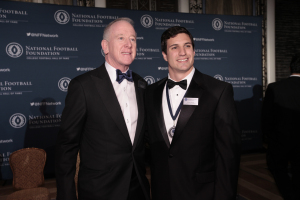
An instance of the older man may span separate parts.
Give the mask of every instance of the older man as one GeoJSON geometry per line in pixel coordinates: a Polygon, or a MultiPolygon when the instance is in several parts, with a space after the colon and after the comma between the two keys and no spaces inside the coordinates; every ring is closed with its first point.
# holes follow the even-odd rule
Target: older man
{"type": "Polygon", "coordinates": [[[76,158],[79,150],[81,160],[78,181],[78,198],[85,200],[142,200],[149,199],[149,185],[145,176],[144,153],[144,110],[143,99],[146,82],[138,75],[129,70],[129,66],[133,61],[136,55],[136,33],[133,27],[133,21],[128,18],[119,18],[108,25],[104,31],[101,45],[104,51],[106,62],[98,68],[75,78],[70,82],[63,112],[61,128],[58,137],[56,154],[57,200],[71,200],[76,199],[74,179],[76,158]]]}

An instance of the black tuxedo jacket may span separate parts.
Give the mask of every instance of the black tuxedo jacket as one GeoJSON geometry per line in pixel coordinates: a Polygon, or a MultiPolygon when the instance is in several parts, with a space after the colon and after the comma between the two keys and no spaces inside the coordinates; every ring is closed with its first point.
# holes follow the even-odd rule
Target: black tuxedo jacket
{"type": "Polygon", "coordinates": [[[56,170],[57,186],[58,190],[57,195],[57,200],[72,200],[76,199],[74,179],[76,158],[78,150],[80,150],[80,169],[78,177],[78,191],[79,199],[90,200],[98,200],[102,199],[109,200],[126,200],[127,198],[133,167],[135,170],[147,200],[149,197],[149,183],[145,176],[144,151],[144,94],[147,84],[141,77],[134,73],[133,74],[138,110],[138,119],[135,137],[133,146],[132,145],[123,115],[106,68],[103,63],[101,67],[74,78],[70,83],[68,87],[68,93],[65,102],[65,107],[63,111],[61,128],[58,137],[56,151],[56,170]]]}
{"type": "Polygon", "coordinates": [[[167,78],[163,79],[147,88],[146,97],[146,101],[148,136],[151,154],[151,188],[153,200],[232,200],[236,198],[236,193],[240,155],[240,134],[236,112],[233,97],[233,90],[231,85],[203,74],[196,70],[186,94],[185,97],[198,98],[198,106],[190,105],[183,105],[180,113],[172,143],[170,144],[168,139],[167,132],[164,122],[162,106],[162,99],[163,91],[167,78]]]}
{"type": "Polygon", "coordinates": [[[262,118],[262,123],[263,133],[267,135],[269,144],[271,145],[275,144],[276,145],[281,146],[287,150],[294,147],[299,146],[300,135],[299,133],[300,111],[300,77],[290,77],[288,78],[268,85],[263,103],[262,118]]]}

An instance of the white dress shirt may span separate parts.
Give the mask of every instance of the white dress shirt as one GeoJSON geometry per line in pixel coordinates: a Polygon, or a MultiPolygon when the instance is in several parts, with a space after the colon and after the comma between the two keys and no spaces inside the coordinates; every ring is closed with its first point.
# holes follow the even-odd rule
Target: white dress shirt
{"type": "MultiPolygon", "coordinates": [[[[195,68],[193,68],[193,70],[183,79],[182,80],[186,79],[187,81],[187,86],[186,90],[182,89],[180,86],[176,85],[173,88],[169,89],[169,97],[173,115],[174,116],[178,107],[180,104],[189,86],[195,71],[195,68]]],[[[170,114],[170,112],[168,106],[166,94],[167,82],[166,84],[163,91],[162,100],[163,112],[164,120],[167,132],[169,131],[169,129],[175,125],[176,126],[181,110],[179,113],[175,121],[175,123],[173,120],[170,114]]],[[[170,143],[172,142],[172,138],[168,133],[168,136],[170,143]]],[[[168,74],[168,78],[172,80],[169,75],[168,74]]]]}
{"type": "Polygon", "coordinates": [[[135,91],[134,82],[127,81],[127,79],[125,79],[119,84],[116,80],[116,68],[112,67],[109,63],[105,62],[105,66],[110,78],[116,95],[123,114],[123,115],[127,128],[132,144],[134,143],[135,134],[137,125],[138,113],[137,103],[136,99],[136,95],[135,91]]]}

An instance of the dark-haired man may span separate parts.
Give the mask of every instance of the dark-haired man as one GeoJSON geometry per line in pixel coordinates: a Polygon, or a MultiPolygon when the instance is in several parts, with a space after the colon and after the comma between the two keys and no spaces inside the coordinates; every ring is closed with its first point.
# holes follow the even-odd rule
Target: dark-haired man
{"type": "Polygon", "coordinates": [[[69,85],[62,118],[62,122],[57,142],[56,157],[57,200],[76,200],[76,196],[74,180],[76,160],[78,151],[80,150],[80,168],[78,178],[78,200],[149,200],[149,184],[145,175],[144,152],[144,93],[147,85],[143,78],[129,70],[129,66],[133,61],[136,55],[136,33],[133,27],[133,21],[128,18],[118,18],[105,28],[101,45],[105,55],[105,63],[96,69],[74,78],[69,85]]]}
{"type": "Polygon", "coordinates": [[[285,200],[300,200],[300,147],[299,143],[300,139],[300,132],[299,128],[300,116],[300,54],[293,56],[290,66],[291,76],[288,78],[268,85],[263,103],[262,119],[263,133],[266,134],[268,140],[267,161],[269,169],[273,175],[278,188],[285,200]],[[290,178],[288,167],[290,161],[291,167],[291,176],[290,178]]]}
{"type": "Polygon", "coordinates": [[[222,82],[200,72],[194,68],[194,44],[192,35],[183,27],[176,27],[168,28],[161,36],[161,45],[163,58],[168,62],[169,76],[149,86],[146,93],[146,101],[148,134],[151,153],[151,188],[153,200],[232,200],[236,198],[236,194],[240,153],[240,134],[233,96],[233,89],[230,84],[222,82]]]}

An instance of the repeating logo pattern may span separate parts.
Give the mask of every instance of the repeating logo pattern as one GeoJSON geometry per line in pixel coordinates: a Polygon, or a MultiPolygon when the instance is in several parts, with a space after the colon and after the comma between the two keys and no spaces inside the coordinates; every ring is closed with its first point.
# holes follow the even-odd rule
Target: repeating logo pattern
{"type": "Polygon", "coordinates": [[[215,18],[212,22],[212,27],[216,30],[218,31],[222,29],[223,25],[222,19],[221,21],[219,18],[215,18]]]}
{"type": "Polygon", "coordinates": [[[153,18],[149,15],[143,15],[140,20],[141,24],[146,28],[150,28],[153,24],[153,18]]]}
{"type": "Polygon", "coordinates": [[[71,79],[67,77],[65,77],[61,78],[58,82],[58,86],[61,91],[66,92],[68,91],[68,87],[71,80],[71,79]]]}
{"type": "Polygon", "coordinates": [[[148,84],[149,85],[153,84],[154,82],[155,84],[155,79],[151,76],[148,76],[144,77],[144,79],[148,84]]]}
{"type": "Polygon", "coordinates": [[[62,24],[67,24],[69,22],[70,18],[69,14],[65,11],[63,10],[59,10],[57,11],[56,11],[54,15],[54,19],[55,19],[57,23],[62,24]]]}
{"type": "Polygon", "coordinates": [[[12,115],[9,120],[10,125],[14,128],[22,128],[26,123],[26,118],[23,114],[19,113],[16,113],[12,115]]]}
{"type": "Polygon", "coordinates": [[[218,74],[213,77],[216,79],[222,81],[224,80],[222,76],[218,74]]]}
{"type": "Polygon", "coordinates": [[[11,42],[13,43],[9,43],[6,47],[6,52],[9,56],[13,58],[17,58],[21,56],[23,53],[23,49],[21,45],[15,42],[11,42]]]}

